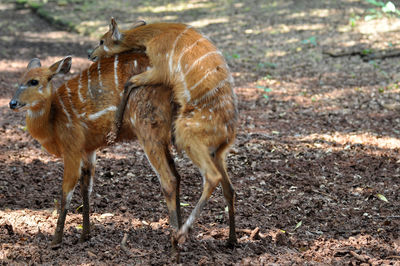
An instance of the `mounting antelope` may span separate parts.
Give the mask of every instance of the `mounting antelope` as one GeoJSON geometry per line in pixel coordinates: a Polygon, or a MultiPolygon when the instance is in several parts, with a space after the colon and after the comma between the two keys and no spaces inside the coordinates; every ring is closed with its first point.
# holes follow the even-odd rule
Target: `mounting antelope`
{"type": "MultiPolygon", "coordinates": [[[[65,220],[74,189],[79,179],[81,183],[81,192],[83,199],[83,230],[81,236],[81,241],[87,240],[90,236],[89,209],[89,197],[92,189],[95,166],[96,150],[101,147],[108,145],[107,136],[114,123],[115,112],[120,101],[124,83],[132,76],[145,70],[149,63],[147,57],[143,54],[123,54],[98,61],[75,77],[69,80],[54,90],[51,81],[55,75],[69,72],[72,58],[68,56],[48,67],[41,67],[40,59],[32,59],[28,65],[28,69],[21,79],[18,88],[9,104],[11,109],[15,111],[27,110],[26,121],[27,128],[30,133],[46,150],[55,155],[63,158],[64,166],[60,212],[53,240],[51,246],[57,246],[62,240],[65,220]]],[[[161,185],[170,214],[170,224],[175,228],[179,228],[181,222],[179,204],[179,178],[169,151],[171,136],[173,113],[173,108],[171,91],[161,86],[153,86],[153,89],[145,88],[136,91],[129,102],[122,127],[117,137],[117,141],[138,139],[146,154],[150,163],[160,178],[161,185]]]]}
{"type": "Polygon", "coordinates": [[[203,191],[200,199],[185,223],[176,234],[176,241],[182,243],[185,239],[189,230],[218,184],[222,183],[223,193],[228,205],[229,213],[229,233],[228,244],[236,243],[234,215],[234,190],[226,170],[225,159],[227,151],[234,141],[236,133],[237,110],[236,97],[233,91],[233,80],[223,56],[209,40],[193,28],[184,24],[172,23],[161,23],[147,24],[143,21],[138,22],[130,29],[120,31],[116,22],[112,17],[108,32],[101,38],[98,46],[89,54],[89,58],[93,61],[134,49],[144,50],[150,61],[151,67],[145,71],[132,77],[125,85],[123,97],[117,111],[115,131],[119,130],[126,102],[133,88],[148,85],[163,84],[167,87],[172,88],[174,99],[180,105],[174,128],[175,143],[180,150],[184,150],[188,156],[199,168],[203,176],[203,191]]]}

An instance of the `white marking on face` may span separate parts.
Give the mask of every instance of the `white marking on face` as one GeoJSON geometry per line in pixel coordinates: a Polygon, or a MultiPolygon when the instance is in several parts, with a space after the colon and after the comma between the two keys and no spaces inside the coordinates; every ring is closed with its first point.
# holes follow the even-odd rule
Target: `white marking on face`
{"type": "Polygon", "coordinates": [[[37,111],[33,111],[30,109],[27,110],[27,115],[32,118],[35,119],[33,118],[38,118],[44,115],[45,111],[45,109],[43,108],[37,111]]]}
{"type": "Polygon", "coordinates": [[[103,45],[103,48],[105,52],[109,52],[111,50],[105,45],[103,45]]]}
{"type": "Polygon", "coordinates": [[[117,90],[119,85],[118,78],[118,56],[117,54],[114,58],[114,77],[115,87],[117,90]]]}
{"type": "Polygon", "coordinates": [[[46,88],[46,93],[49,94],[51,93],[51,84],[52,83],[48,82],[46,88]]]}
{"type": "Polygon", "coordinates": [[[38,88],[38,92],[41,94],[43,94],[43,86],[42,85],[38,88]]]}
{"type": "Polygon", "coordinates": [[[115,106],[110,106],[100,111],[93,114],[88,115],[88,119],[91,120],[95,120],[102,116],[108,112],[115,111],[117,110],[117,107],[115,106]]]}
{"type": "Polygon", "coordinates": [[[25,107],[28,108],[38,106],[36,105],[40,104],[40,101],[34,101],[31,103],[26,105],[25,107]]]}

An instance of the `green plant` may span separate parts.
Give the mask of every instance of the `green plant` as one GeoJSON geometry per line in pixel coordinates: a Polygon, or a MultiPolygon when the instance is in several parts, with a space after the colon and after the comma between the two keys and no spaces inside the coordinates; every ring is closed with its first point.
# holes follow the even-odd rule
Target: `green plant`
{"type": "Polygon", "coordinates": [[[393,2],[389,1],[385,3],[383,1],[371,0],[364,0],[368,3],[380,8],[381,9],[377,9],[371,8],[367,10],[368,15],[366,15],[364,19],[367,21],[382,17],[384,15],[390,15],[394,14],[396,15],[400,15],[400,10],[398,10],[393,2]]]}

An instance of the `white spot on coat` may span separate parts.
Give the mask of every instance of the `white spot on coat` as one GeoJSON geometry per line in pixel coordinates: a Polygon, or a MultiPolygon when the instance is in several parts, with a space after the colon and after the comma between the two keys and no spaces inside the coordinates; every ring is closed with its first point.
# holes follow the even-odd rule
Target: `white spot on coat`
{"type": "Polygon", "coordinates": [[[95,120],[102,116],[108,112],[115,111],[117,110],[117,107],[115,106],[110,106],[100,111],[93,114],[88,115],[89,120],[95,120]]]}

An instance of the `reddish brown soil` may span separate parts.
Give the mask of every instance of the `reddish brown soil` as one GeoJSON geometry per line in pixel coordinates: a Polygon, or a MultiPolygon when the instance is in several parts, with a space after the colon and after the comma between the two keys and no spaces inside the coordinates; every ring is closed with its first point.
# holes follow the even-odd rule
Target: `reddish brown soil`
{"type": "MultiPolygon", "coordinates": [[[[288,62],[293,68],[288,68],[285,57],[273,72],[275,78],[256,81],[250,75],[240,80],[236,88],[240,101],[240,123],[237,141],[228,157],[229,172],[237,192],[237,213],[236,220],[239,243],[233,250],[224,246],[227,235],[227,214],[220,187],[215,193],[191,232],[191,237],[182,247],[182,264],[298,264],[303,265],[338,264],[375,264],[398,265],[400,261],[400,156],[400,118],[396,108],[386,108],[384,104],[398,102],[398,90],[380,94],[380,87],[388,88],[387,80],[363,64],[360,58],[346,57],[337,59],[325,58],[319,66],[288,62]],[[356,78],[345,72],[323,70],[335,64],[352,65],[356,78]],[[255,86],[272,88],[267,100],[255,86]],[[388,202],[381,200],[378,195],[384,195],[388,202]]],[[[95,185],[91,200],[92,239],[85,243],[78,243],[81,220],[79,187],[76,191],[66,223],[64,243],[60,249],[52,250],[49,246],[57,216],[55,211],[60,194],[63,162],[46,153],[24,129],[24,114],[10,111],[8,105],[18,79],[30,59],[39,56],[47,66],[67,54],[74,54],[73,69],[75,73],[89,64],[85,58],[87,49],[93,44],[93,40],[57,30],[27,10],[16,10],[10,5],[1,5],[0,18],[8,22],[0,27],[0,134],[0,261],[4,264],[170,264],[170,240],[166,206],[156,177],[137,143],[123,143],[99,151],[95,185]],[[119,246],[125,233],[128,234],[127,246],[134,256],[128,256],[119,246]]],[[[175,156],[178,170],[183,178],[182,188],[183,216],[187,217],[200,195],[202,181],[199,173],[187,159],[175,156]]],[[[393,76],[398,68],[398,59],[377,61],[381,69],[393,76]]],[[[236,76],[246,71],[245,65],[237,65],[232,68],[236,76]]]]}

